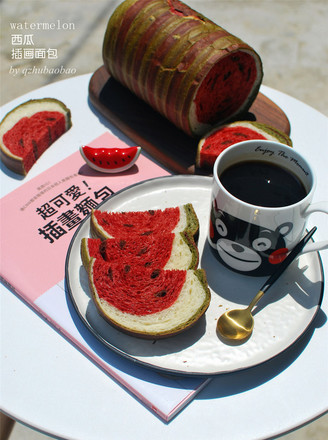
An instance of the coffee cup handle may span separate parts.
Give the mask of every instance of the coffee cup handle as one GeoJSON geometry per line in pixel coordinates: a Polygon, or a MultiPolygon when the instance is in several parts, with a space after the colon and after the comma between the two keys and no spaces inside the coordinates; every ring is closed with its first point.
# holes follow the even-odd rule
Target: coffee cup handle
{"type": "MultiPolygon", "coordinates": [[[[304,214],[307,217],[313,213],[316,212],[320,212],[328,214],[328,202],[317,202],[315,203],[310,205],[306,210],[304,214]]],[[[316,242],[309,242],[303,249],[302,254],[314,251],[318,251],[328,249],[328,240],[322,240],[324,241],[316,242]]]]}

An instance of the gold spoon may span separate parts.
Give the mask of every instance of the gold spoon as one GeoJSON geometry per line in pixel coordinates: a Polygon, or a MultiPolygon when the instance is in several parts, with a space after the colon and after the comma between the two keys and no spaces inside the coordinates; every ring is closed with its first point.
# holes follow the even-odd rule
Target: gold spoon
{"type": "Polygon", "coordinates": [[[223,338],[237,341],[241,341],[249,337],[253,331],[254,321],[251,311],[256,304],[264,294],[280,276],[295,258],[310,239],[318,227],[313,227],[293,249],[285,259],[279,266],[276,272],[272,274],[253,299],[246,309],[235,309],[228,311],[221,315],[217,323],[217,330],[223,338]]]}

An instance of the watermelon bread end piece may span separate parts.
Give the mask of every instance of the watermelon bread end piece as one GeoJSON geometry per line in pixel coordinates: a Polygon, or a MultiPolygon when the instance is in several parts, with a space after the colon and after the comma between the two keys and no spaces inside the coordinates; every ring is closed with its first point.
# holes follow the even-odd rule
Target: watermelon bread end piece
{"type": "Polygon", "coordinates": [[[196,167],[206,169],[212,169],[216,159],[225,149],[234,144],[244,141],[256,139],[269,140],[282,143],[292,147],[292,140],[287,134],[278,129],[267,124],[251,121],[237,121],[214,128],[199,141],[196,159],[196,167]]]}

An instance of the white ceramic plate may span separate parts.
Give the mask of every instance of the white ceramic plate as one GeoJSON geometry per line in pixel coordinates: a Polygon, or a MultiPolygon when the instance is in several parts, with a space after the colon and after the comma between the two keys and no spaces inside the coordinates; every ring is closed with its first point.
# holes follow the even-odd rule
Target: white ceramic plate
{"type": "Polygon", "coordinates": [[[211,178],[200,176],[169,176],[146,181],[120,191],[103,203],[100,209],[105,210],[121,211],[155,209],[176,206],[191,202],[196,210],[200,224],[200,235],[198,245],[200,253],[200,266],[206,270],[208,281],[212,296],[210,306],[205,315],[194,327],[177,336],[154,342],[129,336],[115,329],[100,317],[90,297],[87,276],[80,259],[80,244],[82,237],[89,237],[90,219],[86,220],[75,233],[68,251],[66,266],[66,276],[68,291],[77,312],[82,320],[95,336],[111,349],[138,363],[171,373],[210,375],[230,372],[255,366],[272,358],[290,347],[307,329],[313,320],[320,306],[323,293],[323,276],[321,262],[317,253],[304,254],[295,261],[261,300],[255,316],[255,327],[251,338],[241,345],[227,344],[220,340],[216,332],[217,318],[228,309],[247,305],[263,283],[264,279],[240,275],[222,267],[217,261],[211,251],[206,239],[208,225],[211,187],[211,178]]]}

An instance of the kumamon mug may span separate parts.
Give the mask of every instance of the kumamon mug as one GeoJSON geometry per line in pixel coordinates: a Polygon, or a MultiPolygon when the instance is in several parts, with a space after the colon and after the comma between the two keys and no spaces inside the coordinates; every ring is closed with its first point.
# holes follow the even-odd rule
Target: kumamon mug
{"type": "MultiPolygon", "coordinates": [[[[328,202],[311,203],[316,185],[316,179],[313,169],[306,159],[291,147],[276,142],[261,140],[252,140],[238,143],[229,147],[221,153],[216,160],[213,170],[213,180],[211,200],[210,223],[208,237],[209,243],[217,259],[224,265],[237,272],[254,276],[264,276],[273,273],[278,265],[298,242],[304,234],[308,217],[314,212],[328,213],[328,202]],[[261,165],[274,165],[286,171],[298,179],[304,187],[304,196],[299,200],[283,206],[265,206],[245,202],[229,192],[221,181],[223,173],[230,167],[245,162],[256,162],[261,165]]],[[[316,251],[328,248],[328,240],[324,241],[308,243],[302,252],[316,251]]]]}

